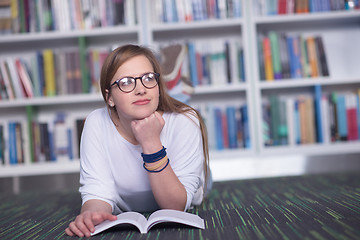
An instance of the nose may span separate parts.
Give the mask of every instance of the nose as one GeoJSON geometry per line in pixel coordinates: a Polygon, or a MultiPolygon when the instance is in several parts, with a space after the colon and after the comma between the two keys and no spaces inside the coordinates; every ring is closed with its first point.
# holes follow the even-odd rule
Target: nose
{"type": "Polygon", "coordinates": [[[142,85],[141,78],[139,77],[134,79],[136,80],[134,81],[138,81],[140,82],[136,82],[135,90],[134,90],[136,95],[142,95],[146,93],[146,89],[143,84],[142,85]]]}

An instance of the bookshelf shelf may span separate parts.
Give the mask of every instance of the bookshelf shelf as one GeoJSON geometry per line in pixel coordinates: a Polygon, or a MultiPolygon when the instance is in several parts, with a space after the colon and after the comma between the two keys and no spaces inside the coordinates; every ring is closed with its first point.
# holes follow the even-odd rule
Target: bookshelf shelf
{"type": "Polygon", "coordinates": [[[114,27],[107,27],[96,29],[73,30],[71,31],[52,31],[46,32],[26,33],[7,35],[2,35],[0,39],[0,43],[7,43],[11,42],[15,43],[35,41],[46,41],[64,39],[70,38],[87,37],[91,37],[102,36],[100,37],[115,35],[137,35],[139,31],[139,26],[116,26],[114,27]]]}
{"type": "Polygon", "coordinates": [[[227,85],[211,86],[213,85],[207,86],[199,86],[195,87],[195,89],[194,94],[198,95],[209,94],[230,93],[228,92],[239,92],[248,90],[248,85],[244,83],[241,83],[237,84],[231,84],[227,85]]]}
{"type": "Polygon", "coordinates": [[[259,87],[262,89],[272,89],[291,88],[304,87],[308,86],[323,85],[323,86],[330,85],[339,85],[354,84],[359,83],[360,79],[360,77],[346,78],[337,79],[333,79],[329,77],[321,77],[319,78],[314,78],[292,79],[285,79],[277,81],[271,82],[269,82],[263,81],[259,83],[259,87]]]}
{"type": "Polygon", "coordinates": [[[152,24],[151,30],[154,32],[170,31],[185,30],[207,29],[230,28],[236,26],[234,27],[242,26],[244,22],[242,18],[236,18],[232,19],[226,19],[216,20],[212,19],[210,20],[196,21],[186,22],[164,23],[157,23],[153,25],[152,24]]]}
{"type": "MultiPolygon", "coordinates": [[[[5,56],[37,51],[47,48],[59,49],[68,47],[75,48],[79,46],[78,39],[84,37],[88,48],[104,48],[125,43],[137,43],[148,46],[155,51],[161,44],[177,42],[185,43],[192,42],[205,42],[205,50],[212,50],[211,40],[236,40],[242,46],[244,63],[244,78],[238,81],[233,77],[230,85],[196,85],[190,103],[194,106],[201,106],[208,104],[223,105],[224,109],[229,104],[246,104],[248,109],[249,132],[251,143],[249,148],[225,149],[220,151],[210,150],[211,161],[228,158],[241,160],[242,158],[284,154],[295,154],[312,155],[360,152],[360,141],[354,141],[309,144],[303,145],[265,146],[263,136],[263,102],[267,102],[270,95],[283,96],[293,98],[303,94],[313,96],[315,88],[319,86],[323,88],[323,94],[327,95],[334,91],[353,91],[360,88],[360,69],[358,65],[358,56],[360,56],[360,10],[323,12],[264,16],[258,16],[256,6],[261,0],[248,1],[242,0],[241,17],[184,22],[156,23],[151,19],[153,15],[151,1],[143,0],[137,0],[138,25],[129,26],[125,25],[82,30],[16,34],[12,35],[0,35],[0,57],[5,56]],[[283,33],[320,36],[323,40],[330,74],[326,77],[319,77],[286,79],[270,82],[260,80],[258,39],[260,34],[265,34],[271,31],[283,33]]],[[[36,117],[52,118],[51,113],[68,110],[75,118],[102,104],[103,100],[100,93],[87,94],[62,95],[51,97],[39,97],[10,100],[0,100],[0,106],[1,118],[26,118],[27,106],[35,106],[36,117]]],[[[71,162],[32,164],[13,166],[0,166],[0,177],[20,176],[77,172],[79,168],[79,160],[71,162]]],[[[168,1],[174,3],[180,1],[168,1]]]]}
{"type": "Polygon", "coordinates": [[[79,160],[72,160],[74,161],[53,162],[35,163],[29,164],[4,166],[0,166],[0,178],[7,177],[33,176],[40,175],[62,174],[67,173],[74,173],[79,172],[80,168],[80,164],[79,160]]]}
{"type": "Polygon", "coordinates": [[[313,23],[317,21],[327,21],[327,25],[333,23],[340,21],[351,21],[356,20],[360,15],[360,10],[348,11],[343,11],[321,12],[312,13],[292,14],[277,15],[267,16],[256,16],[254,22],[259,25],[270,25],[287,22],[285,23],[288,24],[299,23],[303,24],[309,22],[313,23]]]}
{"type": "Polygon", "coordinates": [[[0,101],[0,109],[3,108],[19,107],[30,106],[38,106],[53,105],[54,107],[57,105],[71,104],[84,103],[99,102],[103,101],[102,96],[99,94],[77,94],[75,95],[66,95],[50,97],[37,97],[24,99],[4,100],[0,101]]]}
{"type": "Polygon", "coordinates": [[[262,151],[263,156],[272,155],[276,155],[280,152],[285,155],[286,154],[295,154],[300,152],[304,155],[314,156],[315,155],[324,155],[324,151],[327,154],[336,154],[359,153],[360,143],[358,140],[353,142],[341,142],[321,144],[311,144],[292,146],[277,146],[265,147],[262,151]]]}

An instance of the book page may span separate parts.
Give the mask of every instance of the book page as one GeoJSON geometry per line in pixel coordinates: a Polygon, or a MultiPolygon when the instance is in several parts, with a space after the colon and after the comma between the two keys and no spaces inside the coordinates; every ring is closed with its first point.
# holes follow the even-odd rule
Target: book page
{"type": "Polygon", "coordinates": [[[117,216],[117,220],[111,221],[107,220],[95,226],[95,231],[90,235],[95,235],[116,225],[123,224],[131,224],[135,226],[139,229],[141,233],[146,233],[146,227],[145,229],[147,219],[141,214],[136,212],[125,212],[118,215],[117,216]]]}
{"type": "Polygon", "coordinates": [[[159,223],[168,222],[180,223],[183,224],[203,229],[205,228],[204,221],[203,219],[198,216],[197,215],[181,211],[165,209],[163,210],[159,210],[150,215],[148,219],[147,227],[147,231],[153,226],[159,223]]]}

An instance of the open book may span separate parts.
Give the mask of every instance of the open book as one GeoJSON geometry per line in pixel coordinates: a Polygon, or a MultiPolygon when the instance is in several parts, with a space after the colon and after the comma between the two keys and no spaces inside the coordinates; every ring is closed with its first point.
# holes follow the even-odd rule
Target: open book
{"type": "Polygon", "coordinates": [[[117,215],[117,220],[111,221],[107,220],[95,226],[95,231],[90,235],[94,235],[99,233],[116,225],[125,224],[130,224],[135,226],[139,229],[142,234],[147,233],[150,228],[155,225],[159,223],[168,222],[178,223],[186,225],[203,229],[205,228],[204,224],[204,220],[197,215],[181,211],[164,209],[165,210],[160,210],[156,211],[150,215],[148,219],[147,219],[141,214],[137,212],[125,212],[117,215]]]}

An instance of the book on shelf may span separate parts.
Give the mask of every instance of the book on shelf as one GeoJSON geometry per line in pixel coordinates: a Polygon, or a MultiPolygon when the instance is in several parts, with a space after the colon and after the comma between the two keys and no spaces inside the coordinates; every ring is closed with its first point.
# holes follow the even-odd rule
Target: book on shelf
{"type": "Polygon", "coordinates": [[[288,14],[301,14],[306,13],[325,12],[332,11],[351,10],[360,8],[359,1],[330,0],[325,1],[323,0],[309,0],[311,1],[305,0],[257,0],[256,8],[259,15],[266,16],[288,14]]]}
{"type": "MultiPolygon", "coordinates": [[[[191,84],[193,87],[209,85],[213,86],[220,85],[237,84],[245,81],[245,72],[244,53],[242,47],[241,40],[237,38],[228,38],[224,39],[199,40],[167,44],[159,44],[160,52],[170,46],[175,45],[183,45],[186,50],[184,54],[185,55],[181,70],[181,75],[190,79],[191,84]]],[[[164,56],[161,56],[163,61],[164,56]]]]}
{"type": "Polygon", "coordinates": [[[322,98],[322,90],[321,85],[315,85],[314,89],[315,91],[314,99],[315,101],[315,109],[316,123],[317,129],[316,127],[317,133],[316,131],[317,142],[322,143],[324,142],[323,138],[324,134],[323,131],[323,127],[322,125],[324,120],[322,114],[321,104],[322,98]]]}
{"type": "Polygon", "coordinates": [[[140,213],[136,212],[125,212],[117,215],[117,219],[113,221],[107,220],[95,226],[95,231],[91,235],[95,235],[112,227],[116,226],[127,225],[131,225],[137,227],[141,234],[147,233],[150,229],[156,225],[163,223],[172,223],[186,225],[192,227],[201,229],[205,229],[205,225],[203,219],[197,215],[190,213],[181,211],[166,209],[158,210],[154,212],[147,218],[140,213]]]}
{"type": "Polygon", "coordinates": [[[1,2],[0,8],[4,14],[0,17],[0,34],[11,34],[31,32],[60,31],[64,31],[86,29],[123,25],[134,26],[137,22],[136,5],[136,1],[131,0],[125,1],[74,1],[64,0],[66,1],[56,0],[26,1],[6,1],[1,2]]]}
{"type": "Polygon", "coordinates": [[[260,79],[265,81],[282,80],[280,79],[318,77],[322,76],[327,77],[330,75],[328,67],[327,59],[324,44],[321,36],[310,36],[304,37],[300,34],[296,34],[278,33],[274,31],[271,31],[267,34],[259,34],[258,37],[259,45],[258,43],[260,74],[260,79]]]}
{"type": "Polygon", "coordinates": [[[27,126],[25,121],[19,119],[15,119],[7,120],[2,119],[0,122],[0,143],[1,141],[0,148],[0,162],[4,165],[11,165],[29,163],[30,161],[29,144],[29,140],[28,135],[26,132],[27,128],[25,127],[27,126]]]}
{"type": "Polygon", "coordinates": [[[0,162],[4,165],[28,164],[37,162],[62,161],[69,161],[79,157],[80,140],[82,132],[85,117],[77,117],[69,116],[61,112],[57,112],[53,118],[48,116],[37,119],[32,112],[28,115],[29,120],[15,119],[0,119],[0,162]]]}
{"type": "MultiPolygon", "coordinates": [[[[317,85],[314,88],[314,95],[308,95],[282,96],[271,95],[268,100],[263,102],[262,106],[263,122],[263,142],[265,146],[280,145],[290,145],[323,143],[328,144],[340,141],[356,141],[360,140],[359,129],[360,123],[359,92],[337,92],[323,93],[321,86],[317,85]],[[287,132],[287,141],[281,141],[281,132],[287,132]],[[284,118],[283,123],[287,131],[282,130],[280,118],[284,118]],[[281,106],[285,103],[285,107],[281,106]]],[[[286,134],[283,135],[285,140],[286,134]]]]}
{"type": "Polygon", "coordinates": [[[83,60],[81,60],[80,53],[78,48],[53,49],[46,49],[42,51],[38,51],[31,53],[25,57],[14,57],[0,58],[0,99],[29,98],[34,97],[86,93],[93,93],[100,92],[99,85],[101,67],[107,55],[109,54],[110,48],[102,47],[104,48],[95,48],[83,50],[83,60]],[[89,57],[96,53],[98,57],[89,57]],[[84,72],[86,72],[86,76],[82,77],[84,72]],[[88,72],[86,69],[94,69],[88,72]],[[96,66],[95,70],[93,67],[96,66]]]}
{"type": "Polygon", "coordinates": [[[154,2],[152,5],[152,18],[151,20],[155,23],[167,23],[197,21],[202,21],[212,19],[219,19],[238,18],[242,16],[242,0],[207,0],[185,1],[172,1],[154,0],[154,2]]]}
{"type": "Polygon", "coordinates": [[[251,140],[250,136],[249,127],[248,112],[246,104],[241,105],[239,104],[226,104],[222,106],[215,104],[210,103],[208,104],[204,104],[199,107],[198,110],[202,116],[206,124],[208,133],[209,145],[209,149],[215,150],[219,150],[241,148],[247,148],[247,149],[251,147],[251,140]]]}

